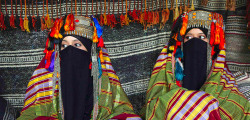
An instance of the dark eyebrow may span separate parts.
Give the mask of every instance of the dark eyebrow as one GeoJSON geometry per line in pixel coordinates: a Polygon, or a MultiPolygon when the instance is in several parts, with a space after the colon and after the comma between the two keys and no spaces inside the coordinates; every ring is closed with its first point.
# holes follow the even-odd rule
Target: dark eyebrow
{"type": "Polygon", "coordinates": [[[67,42],[69,41],[63,40],[61,40],[67,42]]]}
{"type": "Polygon", "coordinates": [[[72,41],[79,41],[81,40],[75,39],[72,41]]]}
{"type": "Polygon", "coordinates": [[[205,34],[203,33],[198,33],[201,34],[205,34]]]}

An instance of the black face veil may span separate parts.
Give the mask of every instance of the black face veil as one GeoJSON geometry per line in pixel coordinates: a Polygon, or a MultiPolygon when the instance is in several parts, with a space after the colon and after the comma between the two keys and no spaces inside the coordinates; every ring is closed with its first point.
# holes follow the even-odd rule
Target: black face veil
{"type": "MultiPolygon", "coordinates": [[[[191,90],[199,90],[204,83],[205,83],[207,75],[207,66],[208,60],[207,53],[208,49],[207,46],[208,43],[198,38],[192,38],[183,44],[183,49],[184,57],[183,61],[184,66],[184,70],[183,87],[188,89],[191,90]]],[[[203,32],[207,37],[207,29],[203,28],[198,28],[203,31],[203,32]]],[[[191,27],[190,29],[188,29],[186,33],[188,33],[188,31],[192,29],[191,27]]]]}
{"type": "Polygon", "coordinates": [[[91,47],[92,43],[91,40],[79,36],[71,35],[81,41],[86,48],[87,48],[88,52],[71,46],[66,47],[64,50],[60,51],[61,63],[61,81],[62,97],[64,112],[64,116],[65,120],[88,120],[91,118],[91,114],[93,107],[93,80],[91,76],[91,71],[89,68],[91,53],[91,47]]]}

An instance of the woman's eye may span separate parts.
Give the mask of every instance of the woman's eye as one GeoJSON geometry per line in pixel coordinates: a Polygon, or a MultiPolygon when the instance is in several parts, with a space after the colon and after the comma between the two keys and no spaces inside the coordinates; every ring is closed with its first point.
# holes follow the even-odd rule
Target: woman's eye
{"type": "Polygon", "coordinates": [[[60,47],[65,48],[69,45],[64,44],[60,47]]]}
{"type": "Polygon", "coordinates": [[[75,44],[76,47],[80,47],[82,45],[78,43],[75,44]]]}
{"type": "Polygon", "coordinates": [[[184,37],[189,40],[189,39],[193,39],[191,38],[193,37],[189,36],[184,37]]]}
{"type": "Polygon", "coordinates": [[[203,36],[200,36],[200,39],[205,39],[207,37],[203,36]]]}

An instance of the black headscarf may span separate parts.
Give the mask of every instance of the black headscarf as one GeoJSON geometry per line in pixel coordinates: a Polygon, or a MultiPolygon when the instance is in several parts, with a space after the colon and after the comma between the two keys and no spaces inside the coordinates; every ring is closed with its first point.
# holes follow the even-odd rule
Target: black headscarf
{"type": "MultiPolygon", "coordinates": [[[[199,90],[204,83],[205,83],[207,75],[207,45],[208,43],[198,38],[192,38],[183,44],[183,48],[184,58],[183,60],[184,64],[184,70],[183,87],[188,89],[191,90],[199,90]]],[[[207,37],[207,32],[208,30],[204,28],[198,28],[203,31],[203,32],[207,37]]],[[[188,29],[187,29],[186,33],[192,29],[192,28],[188,29]]]]}
{"type": "Polygon", "coordinates": [[[81,41],[86,48],[87,48],[88,52],[74,47],[73,46],[69,46],[64,49],[60,51],[61,63],[61,82],[62,96],[64,112],[64,116],[65,120],[88,120],[91,118],[91,114],[93,107],[93,80],[91,76],[91,71],[89,68],[91,53],[91,44],[92,44],[91,40],[84,38],[79,36],[71,35],[81,41]]]}

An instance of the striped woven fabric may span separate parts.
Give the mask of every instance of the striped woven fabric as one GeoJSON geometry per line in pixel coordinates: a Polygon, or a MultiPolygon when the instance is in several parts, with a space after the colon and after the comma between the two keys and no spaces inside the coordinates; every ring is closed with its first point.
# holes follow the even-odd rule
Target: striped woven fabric
{"type": "MultiPolygon", "coordinates": [[[[58,103],[58,86],[56,86],[55,99],[53,99],[57,102],[53,102],[52,91],[52,77],[53,73],[50,72],[45,69],[44,59],[43,59],[33,74],[29,82],[27,87],[24,106],[22,110],[21,115],[18,119],[21,120],[32,120],[40,116],[47,116],[54,117],[60,119],[60,114],[58,108],[59,108],[58,103]]],[[[97,120],[103,120],[110,119],[117,116],[128,117],[132,120],[142,120],[133,112],[133,108],[121,86],[119,79],[115,72],[113,68],[106,49],[102,47],[104,62],[102,63],[101,92],[99,98],[99,106],[97,120]]]]}
{"type": "Polygon", "coordinates": [[[221,50],[217,58],[214,63],[210,73],[205,83],[199,91],[192,91],[182,87],[177,86],[175,78],[173,73],[174,69],[173,67],[174,59],[172,55],[167,54],[167,44],[163,49],[158,58],[153,70],[149,84],[147,92],[146,100],[146,104],[142,110],[141,115],[147,120],[170,120],[174,119],[178,120],[183,119],[221,119],[225,120],[236,119],[250,119],[250,105],[249,101],[245,98],[243,94],[238,91],[237,85],[233,76],[227,68],[225,61],[225,50],[221,50]]]}

